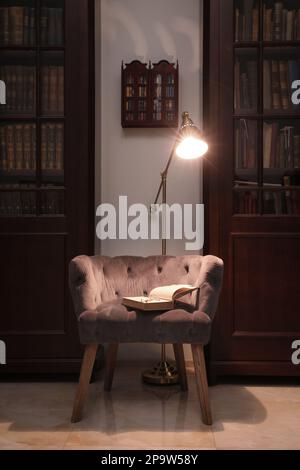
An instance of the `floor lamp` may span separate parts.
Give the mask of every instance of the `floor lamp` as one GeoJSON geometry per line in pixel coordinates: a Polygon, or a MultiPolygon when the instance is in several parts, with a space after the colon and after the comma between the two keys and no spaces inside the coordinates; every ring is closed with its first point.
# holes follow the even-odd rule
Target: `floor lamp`
{"type": "MultiPolygon", "coordinates": [[[[167,200],[167,178],[169,169],[175,154],[181,159],[192,160],[199,158],[205,155],[208,150],[208,144],[203,140],[201,132],[194,124],[187,111],[182,114],[182,124],[178,132],[168,161],[165,169],[161,174],[161,181],[154,204],[155,206],[157,204],[160,197],[162,194],[162,204],[166,204],[167,200]]],[[[161,358],[160,362],[152,369],[145,371],[142,375],[144,382],[152,384],[162,385],[173,384],[179,381],[178,373],[175,367],[169,364],[166,359],[166,345],[162,345],[161,358]]],[[[166,257],[167,251],[167,240],[164,236],[162,239],[162,255],[166,257]]]]}

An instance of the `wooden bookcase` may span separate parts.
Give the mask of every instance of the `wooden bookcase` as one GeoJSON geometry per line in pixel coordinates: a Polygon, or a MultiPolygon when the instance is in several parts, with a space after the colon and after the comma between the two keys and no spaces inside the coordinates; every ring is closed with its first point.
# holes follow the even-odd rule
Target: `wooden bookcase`
{"type": "Polygon", "coordinates": [[[163,60],[155,64],[144,64],[136,60],[128,64],[122,64],[122,128],[133,127],[178,127],[178,62],[176,65],[163,60]]]}
{"type": "Polygon", "coordinates": [[[0,255],[2,267],[1,277],[3,314],[0,324],[0,337],[7,345],[7,366],[1,368],[1,372],[73,372],[79,368],[81,353],[77,336],[77,329],[68,291],[68,262],[76,254],[93,252],[93,211],[94,207],[93,180],[93,142],[94,124],[93,111],[94,69],[93,2],[89,0],[2,0],[0,6],[0,77],[6,84],[7,103],[0,106],[0,255]]]}
{"type": "Polygon", "coordinates": [[[209,71],[206,99],[206,113],[207,131],[211,140],[211,152],[205,171],[207,215],[206,224],[207,240],[206,251],[221,256],[225,262],[225,276],[219,311],[214,326],[213,339],[210,351],[210,370],[212,378],[218,375],[300,375],[300,369],[291,363],[292,342],[300,337],[299,295],[300,267],[300,104],[292,104],[292,83],[300,77],[300,3],[292,0],[277,2],[266,0],[230,0],[225,2],[214,0],[206,3],[206,18],[210,27],[206,37],[208,51],[206,60],[209,71]]]}

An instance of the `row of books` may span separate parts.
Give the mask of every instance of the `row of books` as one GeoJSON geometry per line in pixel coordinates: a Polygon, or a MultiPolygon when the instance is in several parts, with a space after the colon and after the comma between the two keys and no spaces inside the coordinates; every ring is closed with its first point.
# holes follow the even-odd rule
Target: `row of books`
{"type": "MultiPolygon", "coordinates": [[[[283,41],[300,40],[300,8],[295,7],[293,8],[286,8],[284,2],[274,2],[273,7],[269,4],[264,4],[264,26],[264,41],[283,41]]],[[[255,0],[242,0],[235,10],[235,41],[258,41],[259,37],[259,11],[258,2],[255,0]]]]}
{"type": "MultiPolygon", "coordinates": [[[[287,190],[285,191],[265,191],[263,198],[263,214],[284,215],[300,215],[300,191],[295,191],[287,190]]],[[[258,193],[255,191],[243,191],[235,193],[235,214],[246,214],[253,215],[258,214],[258,193]]]]}
{"type": "Polygon", "coordinates": [[[289,9],[285,8],[284,2],[275,2],[273,7],[269,9],[269,6],[264,5],[264,39],[267,41],[275,41],[296,40],[300,40],[300,8],[293,8],[289,9]]]}
{"type": "Polygon", "coordinates": [[[36,126],[33,124],[17,124],[15,125],[6,125],[0,127],[0,170],[7,172],[12,172],[18,170],[35,170],[36,166],[36,126]]]}
{"type": "Polygon", "coordinates": [[[0,66],[0,79],[3,80],[6,85],[6,105],[1,106],[1,112],[30,113],[35,113],[36,97],[36,70],[34,66],[12,65],[0,66]]]}
{"type": "Polygon", "coordinates": [[[64,166],[63,156],[64,154],[64,128],[63,124],[43,124],[41,127],[41,164],[42,170],[63,170],[64,166]]]}
{"type": "Polygon", "coordinates": [[[257,3],[255,0],[244,0],[243,4],[235,9],[235,41],[258,41],[259,33],[259,11],[257,3]]]}
{"type": "MultiPolygon", "coordinates": [[[[43,216],[50,215],[60,215],[64,214],[64,191],[55,191],[55,186],[48,186],[49,191],[47,190],[39,191],[38,196],[38,202],[37,199],[37,194],[35,190],[36,189],[34,185],[20,185],[10,186],[6,185],[5,189],[10,189],[10,191],[0,191],[0,217],[15,216],[15,217],[22,216],[37,216],[37,206],[38,208],[38,213],[43,216]],[[22,191],[22,189],[26,189],[26,191],[22,191]]],[[[2,185],[0,189],[4,189],[2,185]]]]}
{"type": "Polygon", "coordinates": [[[236,111],[246,110],[255,112],[257,108],[257,62],[252,60],[247,60],[247,61],[237,58],[235,64],[235,68],[234,72],[235,76],[235,84],[234,105],[236,111]]]}
{"type": "MultiPolygon", "coordinates": [[[[7,172],[30,170],[36,170],[36,126],[32,124],[7,125],[0,127],[0,170],[7,172]]],[[[63,124],[54,124],[50,123],[41,125],[41,166],[42,170],[63,170],[64,166],[63,156],[64,154],[64,129],[63,124]]]]}
{"type": "Polygon", "coordinates": [[[287,110],[296,106],[292,102],[292,94],[294,91],[292,88],[292,83],[300,78],[300,60],[264,60],[264,78],[263,82],[264,94],[264,108],[267,110],[287,110]]]}
{"type": "Polygon", "coordinates": [[[42,111],[44,114],[61,115],[64,113],[64,66],[42,66],[42,78],[41,76],[42,83],[42,98],[41,96],[42,111]]]}
{"type": "Polygon", "coordinates": [[[300,168],[300,131],[293,126],[283,126],[276,122],[269,123],[265,122],[263,127],[264,139],[263,143],[264,147],[264,168],[288,168],[292,169],[296,168],[300,168]]]}
{"type": "Polygon", "coordinates": [[[40,20],[40,36],[42,44],[46,44],[52,46],[58,45],[62,45],[64,41],[64,12],[62,8],[54,8],[42,7],[40,15],[41,15],[40,20]]]}
{"type": "Polygon", "coordinates": [[[258,193],[255,191],[242,191],[240,192],[236,192],[235,195],[235,213],[238,214],[257,214],[258,212],[258,193]]]}
{"type": "Polygon", "coordinates": [[[18,6],[12,6],[8,7],[0,7],[0,45],[33,45],[35,41],[36,20],[34,8],[18,6]]]}
{"type": "Polygon", "coordinates": [[[300,215],[300,191],[274,191],[272,192],[264,192],[264,214],[285,215],[300,215]]]}
{"type": "Polygon", "coordinates": [[[10,189],[10,191],[0,192],[0,216],[23,216],[36,215],[36,193],[33,191],[18,191],[22,188],[27,189],[34,189],[34,186],[30,185],[14,185],[8,186],[7,184],[7,189],[10,189]],[[11,190],[15,189],[15,191],[11,190]]]}
{"type": "Polygon", "coordinates": [[[248,120],[242,119],[237,122],[235,128],[235,163],[236,169],[252,169],[256,167],[257,143],[257,122],[253,120],[248,120]]]}

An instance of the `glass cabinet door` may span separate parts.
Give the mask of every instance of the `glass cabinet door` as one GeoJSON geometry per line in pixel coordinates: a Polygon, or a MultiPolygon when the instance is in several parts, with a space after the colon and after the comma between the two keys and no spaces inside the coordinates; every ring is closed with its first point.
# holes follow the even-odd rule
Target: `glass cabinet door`
{"type": "Polygon", "coordinates": [[[65,121],[64,66],[64,0],[19,1],[15,0],[1,2],[0,10],[0,78],[6,85],[6,103],[0,106],[0,217],[49,216],[61,216],[65,214],[64,141],[65,121]]]}
{"type": "Polygon", "coordinates": [[[235,0],[234,61],[234,143],[235,147],[234,166],[233,213],[237,215],[280,216],[300,216],[300,5],[298,0],[283,0],[279,2],[268,0],[235,0]],[[260,20],[257,24],[257,12],[259,12],[260,20]]]}

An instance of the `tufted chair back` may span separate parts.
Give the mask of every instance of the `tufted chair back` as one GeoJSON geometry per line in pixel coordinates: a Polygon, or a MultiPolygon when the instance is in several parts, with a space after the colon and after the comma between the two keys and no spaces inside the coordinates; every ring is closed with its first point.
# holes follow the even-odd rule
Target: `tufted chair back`
{"type": "Polygon", "coordinates": [[[120,299],[125,296],[138,296],[147,295],[155,287],[174,284],[187,284],[200,287],[199,310],[206,313],[212,319],[215,313],[222,283],[223,267],[223,261],[213,256],[186,256],[172,257],[154,256],[146,258],[138,257],[120,257],[112,258],[101,256],[88,257],[80,256],[71,261],[69,275],[70,287],[77,317],[86,310],[95,311],[101,304],[120,299]]]}

